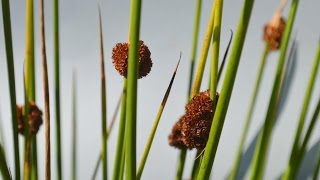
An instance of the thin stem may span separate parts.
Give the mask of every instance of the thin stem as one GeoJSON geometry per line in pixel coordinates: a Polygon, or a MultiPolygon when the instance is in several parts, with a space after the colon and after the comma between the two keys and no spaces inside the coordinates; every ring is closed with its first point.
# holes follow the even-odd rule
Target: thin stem
{"type": "Polygon", "coordinates": [[[274,121],[277,115],[277,106],[279,98],[279,90],[281,85],[281,81],[283,72],[283,67],[285,63],[285,59],[287,50],[292,29],[299,0],[293,0],[288,20],[288,24],[286,26],[282,40],[279,60],[273,87],[272,94],[270,98],[268,109],[260,139],[262,141],[258,143],[256,148],[252,166],[250,179],[254,180],[263,178],[265,163],[267,155],[270,139],[272,132],[274,121]]]}
{"type": "Polygon", "coordinates": [[[122,154],[124,150],[124,141],[125,133],[126,115],[126,105],[127,87],[127,80],[125,79],[124,78],[123,87],[121,107],[120,120],[119,124],[118,137],[116,151],[114,166],[113,176],[113,180],[118,180],[121,175],[120,172],[121,168],[121,164],[122,154]]]}
{"type": "Polygon", "coordinates": [[[2,7],[4,35],[7,61],[7,66],[8,78],[10,97],[11,115],[12,119],[13,147],[14,152],[15,178],[16,180],[20,180],[20,165],[19,150],[18,129],[17,120],[16,99],[15,81],[14,64],[13,50],[12,39],[11,25],[10,8],[10,1],[8,0],[2,0],[2,7]]]}
{"type": "Polygon", "coordinates": [[[297,161],[299,151],[300,147],[301,135],[309,107],[316,78],[318,73],[320,61],[320,46],[319,46],[317,54],[315,58],[313,66],[311,72],[308,84],[307,89],[305,93],[305,97],[302,108],[300,114],[299,122],[296,131],[294,143],[292,148],[289,162],[287,168],[283,177],[283,179],[289,179],[290,174],[292,174],[297,161]]]}
{"type": "MultiPolygon", "coordinates": [[[[233,46],[229,60],[221,92],[218,103],[216,109],[210,132],[209,137],[204,154],[203,160],[202,160],[200,169],[199,174],[197,179],[202,180],[209,179],[210,174],[213,164],[218,146],[226,115],[231,97],[232,92],[235,79],[239,64],[243,46],[245,40],[247,29],[249,23],[254,2],[254,0],[246,0],[244,3],[244,7],[242,11],[242,14],[239,21],[238,28],[233,46]]],[[[220,6],[222,9],[222,4],[220,6]]]]}
{"type": "Polygon", "coordinates": [[[141,175],[142,175],[147,158],[149,154],[154,137],[159,123],[164,109],[167,101],[169,97],[172,86],[176,75],[177,71],[181,58],[181,54],[180,52],[180,57],[175,69],[175,70],[171,79],[168,87],[164,96],[157,114],[151,131],[145,148],[141,159],[140,165],[138,170],[136,179],[139,180],[141,179],[141,175]]]}
{"type": "Polygon", "coordinates": [[[314,170],[313,178],[311,179],[316,180],[317,180],[319,176],[320,164],[320,149],[319,147],[318,158],[317,163],[315,167],[315,172],[314,170]]]}
{"type": "Polygon", "coordinates": [[[71,154],[72,160],[72,180],[76,180],[77,178],[77,103],[76,86],[76,76],[74,71],[73,75],[72,94],[72,156],[71,154]]]}
{"type": "Polygon", "coordinates": [[[244,145],[247,138],[249,128],[251,123],[252,117],[255,107],[257,96],[260,88],[261,80],[264,72],[267,56],[268,58],[269,47],[266,42],[265,46],[260,64],[258,72],[258,75],[256,79],[254,89],[249,107],[249,110],[247,114],[244,128],[241,136],[240,141],[237,152],[236,157],[231,173],[229,177],[229,180],[235,180],[237,176],[240,165],[241,159],[243,152],[244,145]]]}
{"type": "Polygon", "coordinates": [[[58,180],[62,180],[62,153],[61,148],[62,150],[61,135],[61,125],[60,121],[61,117],[60,100],[60,52],[59,48],[60,44],[59,39],[59,0],[53,0],[53,44],[54,50],[53,48],[54,56],[54,82],[55,102],[56,126],[56,151],[57,155],[56,158],[57,168],[57,172],[58,180]]]}
{"type": "Polygon", "coordinates": [[[176,176],[176,180],[181,180],[183,175],[185,161],[186,159],[187,149],[183,149],[180,151],[179,158],[177,172],[176,176]]]}
{"type": "Polygon", "coordinates": [[[48,75],[47,62],[46,51],[45,30],[44,8],[44,0],[40,0],[40,18],[41,38],[42,63],[43,73],[43,81],[44,87],[43,85],[44,90],[45,110],[45,178],[46,180],[50,180],[51,178],[51,152],[50,131],[50,105],[49,90],[48,75]]]}
{"type": "Polygon", "coordinates": [[[103,167],[102,176],[104,180],[106,180],[108,179],[107,170],[108,166],[107,168],[107,111],[106,92],[106,83],[105,70],[104,65],[105,67],[104,60],[103,40],[102,24],[100,7],[99,10],[99,17],[100,37],[100,52],[101,80],[101,105],[102,111],[101,109],[102,115],[102,151],[101,158],[103,163],[103,167]]]}
{"type": "Polygon", "coordinates": [[[138,66],[139,44],[140,25],[141,7],[141,0],[131,0],[130,24],[129,39],[130,45],[129,45],[128,68],[128,74],[127,78],[128,80],[127,84],[128,86],[127,99],[126,104],[127,102],[126,115],[126,149],[126,179],[130,180],[135,179],[136,175],[136,120],[137,114],[136,116],[137,108],[137,90],[138,82],[137,84],[138,66]]]}

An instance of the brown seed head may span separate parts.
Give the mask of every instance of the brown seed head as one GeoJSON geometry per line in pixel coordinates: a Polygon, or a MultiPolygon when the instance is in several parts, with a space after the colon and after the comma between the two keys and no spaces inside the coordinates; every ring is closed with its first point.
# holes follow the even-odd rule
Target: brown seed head
{"type": "MultiPolygon", "coordinates": [[[[42,111],[38,108],[34,102],[30,102],[29,104],[28,121],[30,132],[30,133],[34,135],[37,134],[38,131],[40,127],[43,122],[42,117],[42,111]]],[[[17,111],[18,129],[20,134],[24,135],[25,130],[24,117],[23,111],[24,107],[22,106],[17,106],[17,111]]]]}
{"type": "MultiPolygon", "coordinates": [[[[116,69],[119,73],[121,75],[125,77],[126,79],[127,75],[128,61],[129,43],[117,43],[115,47],[113,48],[112,53],[112,61],[116,69]]],[[[144,42],[140,40],[139,43],[139,66],[138,79],[139,79],[146,76],[151,71],[152,63],[151,57],[151,53],[149,49],[144,43],[144,42]]]]}
{"type": "Polygon", "coordinates": [[[175,124],[170,135],[168,137],[169,143],[170,145],[179,149],[186,149],[186,147],[183,142],[182,137],[181,131],[183,119],[184,117],[183,115],[175,124]]]}
{"type": "Polygon", "coordinates": [[[268,44],[271,51],[278,50],[280,47],[282,37],[285,27],[286,23],[283,17],[281,17],[277,19],[272,21],[265,25],[264,30],[264,34],[263,38],[268,44]]]}

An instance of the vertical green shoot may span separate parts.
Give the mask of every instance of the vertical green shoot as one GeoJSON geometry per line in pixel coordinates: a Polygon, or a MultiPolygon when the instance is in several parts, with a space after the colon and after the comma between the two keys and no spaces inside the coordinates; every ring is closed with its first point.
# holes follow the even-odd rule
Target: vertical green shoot
{"type": "Polygon", "coordinates": [[[57,172],[58,180],[62,180],[62,155],[61,148],[62,150],[61,135],[61,125],[60,120],[61,116],[60,101],[60,52],[59,45],[60,47],[59,40],[59,0],[53,0],[53,39],[54,69],[54,80],[55,108],[56,122],[55,120],[56,126],[56,156],[57,172]]]}
{"type": "Polygon", "coordinates": [[[139,45],[138,47],[139,39],[140,27],[141,5],[141,0],[131,0],[130,20],[129,39],[130,44],[129,46],[128,67],[127,86],[128,86],[126,106],[127,106],[126,111],[126,126],[125,130],[126,140],[126,171],[126,179],[130,180],[135,179],[136,175],[136,123],[137,101],[137,85],[138,65],[139,45]]]}
{"type": "Polygon", "coordinates": [[[210,174],[213,164],[218,146],[223,126],[228,107],[231,97],[233,87],[241,55],[243,46],[245,40],[247,29],[249,23],[252,10],[254,2],[254,0],[245,0],[244,5],[238,26],[238,28],[232,50],[225,76],[224,82],[215,113],[210,132],[209,137],[201,164],[199,174],[197,179],[201,180],[205,179],[209,179],[210,174]]]}
{"type": "Polygon", "coordinates": [[[316,56],[314,62],[311,72],[305,96],[305,97],[301,111],[297,129],[296,130],[295,138],[291,152],[290,159],[287,168],[283,177],[283,179],[287,179],[290,178],[290,174],[294,174],[294,166],[296,165],[299,152],[301,139],[301,135],[309,107],[313,90],[313,89],[318,72],[320,61],[320,45],[319,43],[318,51],[316,56]]]}
{"type": "Polygon", "coordinates": [[[287,24],[284,33],[281,44],[280,51],[280,55],[272,92],[270,99],[266,117],[261,135],[257,146],[255,152],[251,172],[250,179],[254,180],[263,178],[266,156],[267,156],[268,148],[275,118],[277,113],[277,109],[276,109],[279,97],[279,91],[281,84],[281,80],[283,72],[283,67],[285,63],[285,59],[288,46],[294,20],[298,5],[299,0],[293,0],[287,24]]]}
{"type": "Polygon", "coordinates": [[[72,156],[71,154],[72,160],[72,166],[71,170],[72,174],[72,180],[77,180],[77,102],[76,79],[76,75],[74,71],[73,75],[72,88],[72,126],[72,156]]]}
{"type": "Polygon", "coordinates": [[[245,123],[244,128],[242,132],[239,145],[237,150],[236,157],[231,173],[229,177],[229,180],[235,180],[237,176],[240,165],[241,159],[243,152],[245,141],[247,138],[248,131],[251,123],[252,117],[255,107],[257,97],[260,87],[260,85],[263,74],[265,68],[266,60],[268,55],[269,49],[269,47],[266,42],[265,46],[260,64],[259,66],[258,75],[256,78],[254,89],[250,103],[249,108],[249,110],[247,114],[245,123]]]}
{"type": "Polygon", "coordinates": [[[104,180],[106,180],[108,179],[107,170],[107,112],[106,93],[106,83],[105,70],[104,65],[105,67],[104,60],[103,40],[102,24],[100,7],[99,9],[99,15],[100,43],[100,52],[101,80],[101,105],[102,111],[101,109],[102,117],[102,153],[101,157],[103,164],[102,168],[103,166],[102,176],[104,180]]]}

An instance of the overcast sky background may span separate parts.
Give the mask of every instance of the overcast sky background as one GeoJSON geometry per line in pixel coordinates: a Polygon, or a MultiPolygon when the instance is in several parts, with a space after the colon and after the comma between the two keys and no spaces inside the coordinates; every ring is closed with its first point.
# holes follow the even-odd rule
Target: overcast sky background
{"type": "MultiPolygon", "coordinates": [[[[72,70],[76,71],[78,81],[77,86],[78,108],[78,179],[90,179],[100,148],[101,137],[99,45],[97,4],[100,4],[102,12],[106,67],[108,102],[108,117],[111,117],[121,92],[123,79],[113,67],[111,60],[111,49],[118,42],[124,42],[128,39],[129,9],[129,1],[120,0],[102,1],[76,0],[60,1],[61,79],[63,163],[63,174],[66,180],[71,178],[71,94],[72,70]]],[[[167,137],[171,130],[173,125],[184,112],[192,40],[195,0],[143,0],[140,38],[148,45],[152,54],[153,66],[150,74],[139,81],[138,92],[137,159],[139,164],[142,152],[162,98],[170,79],[181,50],[182,59],[175,82],[158,128],[142,179],[174,179],[179,151],[168,145],[167,137]]],[[[235,155],[253,87],[264,44],[262,40],[263,25],[271,18],[280,1],[276,0],[256,0],[253,10],[231,100],[212,173],[212,179],[222,179],[226,177],[234,161],[235,155]]],[[[306,86],[319,41],[320,26],[318,22],[320,1],[310,0],[300,2],[294,27],[299,43],[297,68],[287,104],[273,133],[265,175],[265,179],[274,179],[278,177],[286,166],[302,103],[306,86]]],[[[22,76],[25,42],[25,1],[11,0],[11,10],[16,77],[17,99],[18,104],[23,103],[23,89],[22,76]]],[[[7,153],[11,168],[13,165],[13,151],[10,112],[9,93],[3,32],[3,23],[1,17],[0,40],[0,106],[7,153]]],[[[258,99],[258,103],[249,132],[248,144],[264,120],[274,78],[279,53],[272,53],[267,60],[267,65],[258,99]]],[[[48,64],[51,95],[52,149],[52,178],[56,179],[55,146],[55,122],[53,92],[53,78],[52,1],[46,1],[45,9],[48,64]]],[[[221,40],[221,47],[224,51],[230,35],[229,28],[235,31],[241,11],[243,0],[234,1],[226,0],[224,4],[221,40]]],[[[40,50],[39,2],[35,0],[36,59],[37,81],[37,104],[44,110],[42,76],[40,50]]],[[[212,4],[212,1],[204,0],[202,7],[201,24],[198,51],[198,56],[201,48],[212,4]]],[[[44,130],[42,126],[38,136],[39,167],[40,177],[44,177],[44,130]]],[[[109,171],[111,175],[114,160],[118,125],[117,122],[109,140],[109,171]]],[[[184,177],[189,177],[195,150],[187,154],[187,163],[184,177]]],[[[311,139],[312,146],[320,138],[319,123],[311,139]]],[[[314,93],[308,118],[314,109],[320,93],[314,93]]],[[[201,90],[206,90],[209,74],[206,70],[201,90]]],[[[320,92],[319,72],[314,92],[320,92]]],[[[289,7],[287,7],[283,16],[287,17],[289,7]]]]}

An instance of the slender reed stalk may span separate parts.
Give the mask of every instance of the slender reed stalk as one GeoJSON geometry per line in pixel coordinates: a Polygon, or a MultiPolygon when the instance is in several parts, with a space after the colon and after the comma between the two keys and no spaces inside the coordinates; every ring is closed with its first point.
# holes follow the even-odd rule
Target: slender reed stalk
{"type": "Polygon", "coordinates": [[[72,127],[72,156],[71,154],[72,160],[72,172],[72,180],[77,180],[77,103],[76,84],[76,76],[75,72],[73,72],[72,91],[72,127]]]}
{"type": "Polygon", "coordinates": [[[139,180],[140,180],[142,175],[147,158],[150,151],[153,140],[159,123],[164,109],[167,101],[169,97],[172,86],[176,75],[181,58],[181,54],[180,52],[180,57],[175,69],[175,70],[171,79],[168,87],[164,96],[157,114],[152,128],[150,134],[145,148],[141,159],[140,166],[139,166],[136,179],[139,180]]]}
{"type": "MultiPolygon", "coordinates": [[[[195,8],[195,17],[194,22],[193,37],[192,50],[190,66],[189,79],[188,89],[187,94],[187,102],[189,102],[190,98],[191,91],[192,89],[192,85],[194,74],[195,61],[197,52],[197,48],[199,35],[200,23],[201,12],[202,0],[197,0],[195,8]]],[[[180,152],[178,165],[177,168],[177,173],[176,178],[177,180],[181,180],[183,175],[185,160],[187,151],[186,149],[182,149],[180,152]]]]}
{"type": "Polygon", "coordinates": [[[15,81],[14,64],[13,50],[12,39],[11,22],[10,11],[10,1],[8,0],[2,0],[2,13],[3,21],[4,35],[6,52],[7,62],[8,81],[9,85],[10,99],[11,112],[12,122],[13,144],[14,155],[15,173],[15,178],[16,180],[20,180],[20,163],[19,150],[18,129],[17,120],[16,99],[15,81]]]}
{"type": "Polygon", "coordinates": [[[318,72],[319,68],[320,60],[320,46],[319,46],[317,54],[314,61],[309,80],[306,92],[305,97],[301,111],[297,129],[296,131],[294,143],[292,148],[289,162],[284,175],[283,178],[285,180],[285,179],[289,179],[291,178],[291,174],[294,174],[294,170],[296,165],[297,165],[298,156],[301,146],[300,148],[301,135],[309,107],[313,90],[313,89],[318,72]]]}
{"type": "Polygon", "coordinates": [[[119,180],[123,180],[125,165],[125,149],[124,147],[122,154],[121,162],[120,167],[120,173],[119,180]]]}
{"type": "Polygon", "coordinates": [[[57,172],[58,180],[62,180],[62,173],[63,175],[62,166],[62,153],[61,148],[62,150],[61,135],[61,125],[60,121],[61,117],[60,98],[60,56],[59,27],[59,0],[53,0],[53,38],[54,66],[54,84],[55,102],[56,128],[56,153],[57,172]]]}
{"type": "MultiPolygon", "coordinates": [[[[117,105],[113,114],[110,125],[107,127],[109,127],[106,135],[106,141],[107,141],[111,133],[115,122],[117,117],[118,112],[120,108],[121,102],[121,97],[122,97],[121,95],[118,101],[117,105]]],[[[96,165],[94,171],[94,172],[91,179],[94,180],[96,177],[100,164],[102,157],[102,152],[101,152],[98,157],[97,160],[96,165]]]]}
{"type": "Polygon", "coordinates": [[[198,177],[197,179],[201,180],[205,179],[209,179],[210,174],[211,170],[215,157],[216,152],[218,147],[219,141],[223,126],[228,107],[230,100],[235,79],[237,71],[246,34],[248,25],[249,23],[253,5],[255,0],[246,0],[244,3],[244,7],[242,11],[242,15],[240,16],[240,20],[238,25],[238,29],[236,35],[228,65],[226,72],[224,81],[219,99],[212,124],[208,140],[201,165],[198,177]]]}
{"type": "Polygon", "coordinates": [[[249,110],[247,114],[245,123],[240,140],[240,142],[237,150],[235,162],[234,162],[232,170],[229,177],[229,180],[235,180],[237,176],[240,165],[241,159],[243,152],[245,141],[247,138],[249,128],[251,123],[252,117],[255,107],[257,97],[260,87],[261,80],[264,72],[267,56],[268,58],[269,47],[267,43],[266,42],[265,46],[260,64],[259,66],[258,75],[256,78],[254,89],[250,103],[249,108],[249,110]]]}
{"type": "Polygon", "coordinates": [[[100,43],[100,52],[101,80],[101,94],[102,120],[102,151],[101,158],[103,163],[103,167],[102,176],[104,180],[106,180],[108,179],[107,170],[107,111],[106,92],[106,83],[105,70],[104,65],[105,67],[104,60],[103,40],[102,24],[101,15],[101,11],[99,6],[99,15],[100,43]]]}
{"type": "Polygon", "coordinates": [[[129,39],[130,45],[129,45],[128,68],[128,73],[127,80],[128,80],[127,84],[128,88],[126,106],[127,106],[126,111],[126,126],[125,130],[126,140],[126,171],[126,179],[130,180],[135,179],[136,175],[136,123],[137,101],[137,87],[138,63],[139,47],[138,45],[139,41],[140,27],[141,5],[141,0],[131,0],[130,24],[129,39]]]}
{"type": "Polygon", "coordinates": [[[274,122],[277,113],[277,105],[279,97],[279,91],[281,83],[281,75],[282,77],[284,63],[290,37],[292,29],[299,0],[293,0],[288,20],[288,24],[286,26],[282,40],[281,44],[279,62],[278,60],[278,65],[275,78],[272,92],[264,125],[261,134],[258,145],[256,147],[255,153],[252,166],[251,172],[250,179],[254,180],[257,179],[262,179],[263,177],[264,170],[267,153],[274,122]]]}
{"type": "Polygon", "coordinates": [[[43,77],[43,81],[44,87],[43,85],[44,90],[45,110],[45,178],[46,180],[50,180],[51,178],[51,153],[50,132],[50,105],[49,90],[48,75],[47,62],[46,51],[45,30],[44,8],[44,0],[40,0],[40,19],[41,39],[41,47],[42,61],[43,77]]]}
{"type": "Polygon", "coordinates": [[[318,158],[317,163],[315,167],[315,171],[314,171],[312,179],[315,180],[317,180],[319,176],[320,164],[320,147],[319,149],[318,158]]]}
{"type": "Polygon", "coordinates": [[[0,143],[0,173],[4,180],[11,180],[12,178],[10,174],[10,171],[8,167],[5,154],[3,146],[1,142],[0,143]]]}
{"type": "Polygon", "coordinates": [[[299,153],[297,157],[297,161],[292,172],[292,175],[288,176],[295,180],[298,173],[302,162],[305,156],[305,153],[307,149],[307,146],[311,136],[314,129],[319,116],[320,108],[320,97],[319,99],[316,108],[314,112],[310,123],[305,136],[304,137],[301,147],[299,151],[299,153]]]}
{"type": "Polygon", "coordinates": [[[113,176],[113,180],[118,180],[120,176],[122,176],[120,172],[121,172],[121,162],[122,156],[124,149],[124,140],[125,134],[126,116],[126,106],[127,88],[127,81],[128,80],[124,79],[123,89],[121,103],[121,109],[119,126],[117,143],[115,159],[114,166],[113,176]]]}

